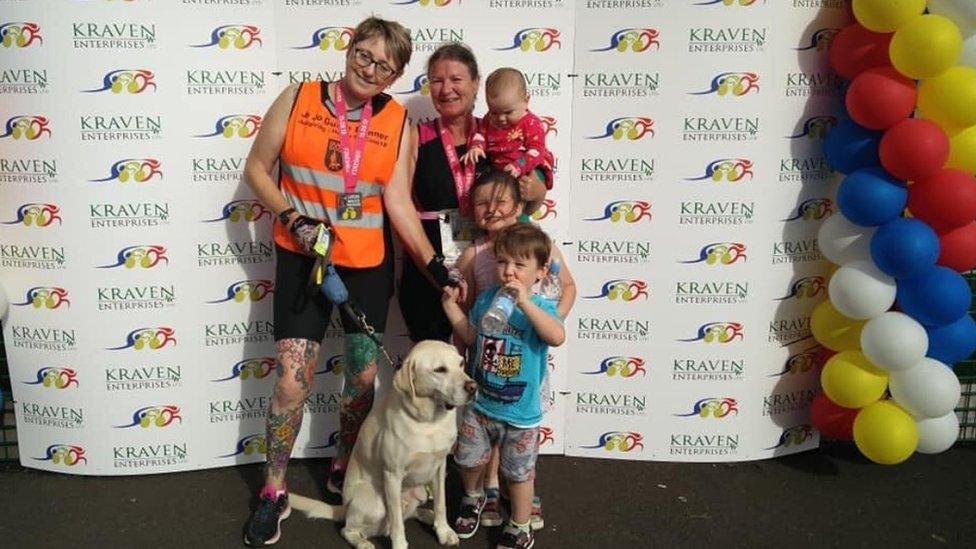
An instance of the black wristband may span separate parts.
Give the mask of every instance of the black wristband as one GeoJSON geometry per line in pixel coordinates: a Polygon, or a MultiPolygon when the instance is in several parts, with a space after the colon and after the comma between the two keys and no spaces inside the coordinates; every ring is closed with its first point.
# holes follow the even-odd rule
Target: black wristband
{"type": "Polygon", "coordinates": [[[296,212],[296,209],[292,207],[285,210],[277,214],[278,219],[282,224],[287,226],[289,219],[290,215],[296,212]]]}
{"type": "Polygon", "coordinates": [[[452,286],[457,285],[455,281],[451,279],[448,268],[444,264],[444,257],[440,255],[435,255],[426,266],[427,269],[436,283],[440,286],[452,286]]]}

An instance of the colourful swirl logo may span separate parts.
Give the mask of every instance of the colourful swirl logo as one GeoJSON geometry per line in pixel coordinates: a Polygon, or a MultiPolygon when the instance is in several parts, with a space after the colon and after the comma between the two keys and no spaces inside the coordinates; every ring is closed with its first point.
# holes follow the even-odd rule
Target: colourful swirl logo
{"type": "Polygon", "coordinates": [[[813,425],[805,424],[784,429],[779,438],[776,444],[764,449],[769,450],[779,448],[786,448],[792,446],[798,446],[813,438],[813,425]]]}
{"type": "Polygon", "coordinates": [[[821,139],[825,138],[827,134],[837,123],[837,117],[832,115],[820,115],[808,118],[803,122],[802,129],[797,133],[786,137],[789,139],[798,139],[802,138],[813,139],[821,139]]]}
{"type": "Polygon", "coordinates": [[[217,456],[221,458],[233,457],[241,455],[249,456],[253,454],[266,454],[267,448],[265,436],[261,434],[254,434],[243,437],[237,441],[234,452],[229,454],[217,456]]]}
{"type": "Polygon", "coordinates": [[[554,136],[558,136],[557,121],[555,117],[549,116],[541,116],[539,117],[543,130],[544,134],[547,138],[551,132],[554,136]]]}
{"type": "Polygon", "coordinates": [[[623,200],[609,203],[605,206],[602,217],[588,218],[584,221],[600,221],[609,220],[613,223],[623,221],[629,224],[637,223],[642,219],[646,219],[650,221],[652,217],[650,210],[651,206],[650,202],[639,200],[623,200]]]}
{"type": "Polygon", "coordinates": [[[329,434],[324,444],[312,446],[307,446],[308,449],[325,449],[333,447],[336,447],[339,441],[339,434],[338,429],[329,434]]]}
{"type": "Polygon", "coordinates": [[[325,362],[322,369],[314,372],[314,375],[326,374],[331,372],[333,375],[337,376],[341,375],[343,367],[343,354],[336,354],[328,358],[325,362]]]}
{"type": "Polygon", "coordinates": [[[631,28],[627,29],[622,29],[614,32],[610,39],[609,45],[603,48],[591,49],[592,52],[598,52],[615,51],[622,53],[629,51],[637,53],[646,51],[654,45],[655,49],[660,49],[660,43],[658,39],[660,33],[657,29],[651,28],[631,28]]]}
{"type": "Polygon", "coordinates": [[[29,385],[40,385],[47,388],[65,389],[72,386],[78,387],[77,373],[74,369],[58,367],[44,367],[37,370],[35,380],[23,383],[29,385]]]}
{"type": "Polygon", "coordinates": [[[190,46],[199,48],[216,46],[221,49],[226,49],[232,47],[235,49],[246,49],[255,44],[261,45],[262,41],[258,36],[261,32],[259,27],[252,25],[227,25],[217,27],[211,31],[210,42],[190,46]]]}
{"type": "Polygon", "coordinates": [[[789,299],[795,299],[797,300],[815,298],[827,294],[828,286],[825,277],[821,276],[810,276],[801,278],[792,283],[790,288],[788,294],[780,298],[776,298],[777,302],[789,299]]]}
{"type": "Polygon", "coordinates": [[[706,167],[703,175],[691,178],[685,178],[686,181],[697,181],[710,180],[714,182],[739,182],[747,176],[752,179],[754,175],[752,169],[754,164],[751,160],[744,158],[724,158],[712,161],[706,167]]]}
{"type": "Polygon", "coordinates": [[[601,299],[605,298],[611,301],[619,299],[627,302],[634,301],[641,297],[648,299],[647,283],[641,280],[631,279],[616,279],[604,283],[599,294],[590,296],[584,296],[585,299],[601,299]]]}
{"type": "Polygon", "coordinates": [[[181,423],[180,408],[174,405],[158,405],[137,409],[132,415],[132,423],[124,425],[118,425],[113,427],[118,428],[129,428],[137,426],[146,429],[152,426],[163,428],[167,427],[177,421],[181,423]]]}
{"type": "Polygon", "coordinates": [[[228,139],[236,137],[246,139],[254,136],[259,129],[262,121],[262,117],[257,115],[249,114],[234,114],[221,117],[215,122],[213,133],[192,136],[196,138],[206,138],[220,136],[228,139]]]}
{"type": "Polygon", "coordinates": [[[37,23],[29,22],[13,22],[9,23],[0,24],[0,43],[6,48],[14,47],[19,48],[24,48],[29,47],[36,42],[39,45],[43,43],[43,39],[40,33],[40,27],[37,23]]]}
{"type": "Polygon", "coordinates": [[[555,445],[555,440],[554,431],[552,427],[546,426],[539,426],[539,442],[538,444],[540,447],[546,444],[555,445]]]}
{"type": "Polygon", "coordinates": [[[20,303],[13,303],[13,305],[20,306],[31,306],[36,309],[44,308],[49,309],[56,309],[64,305],[70,308],[70,301],[68,298],[68,291],[60,287],[33,287],[27,290],[25,297],[25,301],[20,303]]]}
{"type": "Polygon", "coordinates": [[[597,371],[587,372],[582,372],[587,375],[605,375],[609,378],[619,374],[623,378],[628,378],[635,377],[639,372],[642,377],[646,376],[645,362],[642,358],[629,356],[615,356],[608,357],[601,361],[597,371]]]}
{"type": "Polygon", "coordinates": [[[643,434],[631,431],[615,431],[601,434],[596,444],[591,446],[581,446],[581,448],[593,449],[602,448],[608,452],[614,451],[629,452],[636,450],[643,450],[643,434]]]}
{"type": "Polygon", "coordinates": [[[497,51],[519,50],[523,52],[533,51],[540,52],[548,51],[554,46],[561,48],[560,35],[560,30],[553,28],[526,28],[516,32],[514,36],[512,45],[504,48],[493,48],[497,51]]]}
{"type": "Polygon", "coordinates": [[[451,4],[453,0],[409,0],[400,2],[394,1],[390,2],[394,5],[409,5],[416,4],[420,6],[443,7],[451,4]]]}
{"type": "Polygon", "coordinates": [[[226,297],[218,300],[209,301],[206,303],[224,303],[228,301],[234,301],[239,303],[248,300],[252,302],[258,302],[274,292],[274,285],[273,281],[265,279],[258,279],[254,280],[244,280],[235,282],[226,288],[226,297]]]}
{"type": "Polygon", "coordinates": [[[815,50],[818,52],[823,52],[829,50],[831,43],[839,32],[839,28],[822,28],[816,30],[811,36],[808,44],[802,47],[793,48],[798,51],[804,51],[815,50]]]}
{"type": "Polygon", "coordinates": [[[161,168],[161,162],[154,158],[135,158],[133,159],[123,159],[116,162],[110,167],[110,172],[108,176],[100,179],[93,179],[88,181],[95,182],[102,182],[117,181],[121,183],[125,183],[131,181],[139,183],[146,182],[157,176],[162,179],[163,175],[161,168]]]}
{"type": "Polygon", "coordinates": [[[787,374],[794,375],[808,372],[820,366],[824,361],[825,357],[823,348],[818,346],[797,353],[789,356],[785,362],[782,370],[775,374],[770,375],[769,377],[779,377],[787,374]]]}
{"type": "Polygon", "coordinates": [[[735,263],[740,260],[747,261],[746,250],[746,245],[738,242],[719,242],[709,244],[701,248],[698,258],[692,260],[680,261],[680,263],[691,264],[704,262],[708,265],[729,265],[735,263]]]}
{"type": "Polygon", "coordinates": [[[551,216],[554,218],[558,216],[558,213],[556,209],[556,202],[551,199],[544,199],[536,211],[531,214],[532,219],[536,221],[541,221],[551,216]]]}
{"type": "Polygon", "coordinates": [[[137,267],[145,269],[149,269],[154,267],[162,262],[168,264],[167,251],[165,247],[160,245],[137,245],[127,247],[120,250],[117,254],[116,259],[116,263],[107,265],[98,266],[97,268],[114,268],[123,266],[127,269],[132,269],[137,267]]]}
{"type": "Polygon", "coordinates": [[[834,212],[832,199],[827,198],[814,198],[803,201],[790,217],[780,220],[784,222],[789,222],[799,220],[807,221],[814,220],[821,220],[829,216],[834,212]]]}
{"type": "Polygon", "coordinates": [[[430,96],[429,82],[426,74],[421,74],[414,79],[410,89],[400,91],[395,93],[402,95],[417,93],[419,93],[424,96],[430,96]]]}
{"type": "Polygon", "coordinates": [[[102,82],[102,87],[88,90],[81,90],[85,93],[95,93],[109,91],[115,94],[125,93],[134,94],[139,94],[151,87],[155,92],[156,88],[156,84],[153,80],[155,75],[152,71],[145,69],[122,69],[110,71],[104,75],[102,82]]]}
{"type": "Polygon", "coordinates": [[[85,455],[86,450],[82,446],[71,445],[55,444],[47,447],[45,451],[45,457],[32,458],[39,461],[50,461],[55,464],[62,463],[67,466],[73,466],[82,463],[88,464],[85,455]]]}
{"type": "Polygon", "coordinates": [[[744,335],[742,331],[743,325],[737,322],[711,322],[700,326],[695,337],[686,339],[680,339],[677,341],[692,342],[701,341],[705,343],[717,343],[724,344],[729,343],[737,339],[744,339],[744,335]]]}
{"type": "Polygon", "coordinates": [[[645,117],[624,117],[612,119],[608,122],[602,135],[591,136],[585,137],[588,139],[601,139],[612,138],[615,142],[625,138],[632,141],[641,139],[647,135],[653,137],[655,133],[653,127],[654,122],[651,118],[645,117]]]}
{"type": "Polygon", "coordinates": [[[56,220],[60,226],[62,220],[59,215],[60,209],[57,205],[46,203],[28,203],[18,207],[15,220],[10,221],[6,221],[2,224],[14,225],[21,224],[25,226],[35,226],[39,228],[51,226],[56,220]]]}
{"type": "Polygon", "coordinates": [[[323,51],[327,51],[330,49],[337,51],[343,51],[347,50],[353,39],[354,29],[349,27],[344,27],[330,26],[316,29],[312,33],[310,45],[293,47],[292,49],[311,49],[316,48],[323,51]]]}
{"type": "Polygon", "coordinates": [[[8,138],[19,139],[22,137],[28,140],[35,140],[46,134],[49,138],[52,134],[49,126],[49,119],[43,116],[21,115],[9,118],[4,125],[4,133],[0,134],[0,138],[8,138]]]}
{"type": "MultiPolygon", "coordinates": [[[[759,0],[706,0],[708,1],[696,3],[695,5],[704,6],[722,4],[725,6],[751,6],[756,4],[759,0]]],[[[763,0],[763,4],[765,4],[766,0],[763,0]]]]}
{"type": "Polygon", "coordinates": [[[724,96],[728,94],[732,97],[738,97],[746,95],[754,91],[758,94],[759,88],[759,77],[758,73],[750,72],[724,72],[714,77],[710,83],[709,88],[705,90],[696,92],[689,92],[690,95],[697,95],[716,94],[719,96],[724,96]]]}
{"type": "Polygon", "coordinates": [[[738,415],[737,400],[733,398],[728,397],[724,398],[705,398],[698,401],[693,405],[691,412],[680,414],[672,414],[676,417],[690,417],[697,416],[703,418],[711,416],[717,419],[722,419],[734,414],[738,415]]]}
{"type": "Polygon", "coordinates": [[[251,378],[256,379],[262,379],[266,377],[275,369],[277,362],[273,357],[255,357],[242,360],[233,365],[230,377],[212,380],[214,382],[220,382],[229,381],[235,379],[246,380],[251,378]]]}
{"type": "Polygon", "coordinates": [[[108,350],[123,350],[131,348],[137,351],[145,349],[152,350],[158,350],[163,348],[170,344],[176,345],[175,333],[174,329],[167,327],[147,327],[137,329],[132,331],[127,334],[124,345],[118,347],[106,348],[108,350]]]}
{"type": "Polygon", "coordinates": [[[228,221],[235,223],[241,222],[246,223],[254,222],[266,216],[269,220],[273,219],[271,213],[260,201],[252,199],[243,199],[229,202],[224,205],[221,210],[221,216],[217,218],[204,220],[209,223],[215,222],[228,221]]]}

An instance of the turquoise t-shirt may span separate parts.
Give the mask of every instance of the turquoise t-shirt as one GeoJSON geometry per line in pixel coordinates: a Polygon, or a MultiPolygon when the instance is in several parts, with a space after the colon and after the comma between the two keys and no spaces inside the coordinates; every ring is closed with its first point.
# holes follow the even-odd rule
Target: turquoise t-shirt
{"type": "MultiPolygon", "coordinates": [[[[471,362],[473,377],[480,388],[474,404],[476,410],[491,418],[521,428],[533,427],[539,424],[542,418],[540,387],[547,368],[548,345],[541,340],[522,310],[516,307],[509,319],[509,324],[502,335],[494,337],[484,334],[480,329],[480,319],[487,310],[500,287],[496,286],[481,292],[470,312],[469,320],[478,333],[471,362]]],[[[533,295],[531,301],[553,317],[558,319],[554,302],[533,295]]]]}

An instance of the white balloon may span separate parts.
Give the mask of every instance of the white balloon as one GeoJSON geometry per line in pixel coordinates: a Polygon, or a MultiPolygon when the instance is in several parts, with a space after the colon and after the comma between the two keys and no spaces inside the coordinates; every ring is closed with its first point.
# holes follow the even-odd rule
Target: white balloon
{"type": "Polygon", "coordinates": [[[954,411],[937,418],[925,418],[916,421],[919,438],[917,452],[925,454],[937,454],[949,449],[957,440],[959,433],[959,421],[954,411]]]}
{"type": "Polygon", "coordinates": [[[924,357],[928,348],[928,336],[923,326],[915,320],[902,312],[886,312],[868,321],[862,329],[860,341],[862,351],[872,363],[881,368],[892,372],[910,369],[917,365],[924,357]]]}
{"type": "Polygon", "coordinates": [[[917,365],[907,370],[892,372],[889,378],[889,389],[894,400],[916,418],[937,418],[951,412],[958,403],[961,395],[960,383],[953,370],[941,362],[930,358],[923,358],[917,365]]]}
{"type": "Polygon", "coordinates": [[[930,13],[942,15],[948,18],[956,24],[964,37],[976,34],[976,3],[972,0],[928,0],[927,6],[930,13]]]}
{"type": "Polygon", "coordinates": [[[842,265],[857,261],[870,261],[870,242],[877,227],[861,227],[850,222],[839,212],[832,215],[821,224],[818,234],[819,248],[824,257],[836,264],[842,265]]]}
{"type": "Polygon", "coordinates": [[[831,277],[828,288],[829,299],[836,309],[845,316],[855,319],[867,319],[875,317],[887,311],[895,301],[896,293],[896,284],[895,279],[882,272],[871,261],[854,261],[839,268],[831,277]]]}

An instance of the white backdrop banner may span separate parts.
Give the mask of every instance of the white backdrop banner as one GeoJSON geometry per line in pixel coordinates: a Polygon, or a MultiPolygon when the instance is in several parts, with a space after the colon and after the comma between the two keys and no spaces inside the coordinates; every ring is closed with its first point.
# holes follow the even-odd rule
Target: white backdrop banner
{"type": "MultiPolygon", "coordinates": [[[[515,66],[527,76],[533,109],[548,125],[548,144],[558,159],[556,186],[534,218],[562,247],[577,280],[579,299],[567,322],[568,342],[550,353],[555,405],[543,422],[542,452],[635,460],[726,461],[761,459],[813,448],[819,440],[807,417],[824,354],[810,336],[810,311],[826,295],[825,264],[816,246],[817,226],[832,213],[835,178],[820,153],[821,139],[835,122],[844,87],[826,68],[826,46],[847,18],[841,0],[399,0],[385,1],[325,0],[0,0],[0,280],[12,304],[3,326],[14,394],[22,465],[66,473],[108,475],[160,473],[264,460],[264,421],[274,377],[272,216],[241,181],[244,160],[270,101],[289,83],[340,77],[353,26],[372,13],[410,27],[416,51],[405,75],[389,89],[417,121],[434,116],[425,75],[426,58],[442,42],[461,41],[471,45],[485,74],[501,66],[515,66]]],[[[300,458],[334,454],[341,380],[341,327],[335,321],[329,329],[295,453],[300,458]]],[[[409,346],[394,300],[386,342],[401,355],[409,346]]]]}

